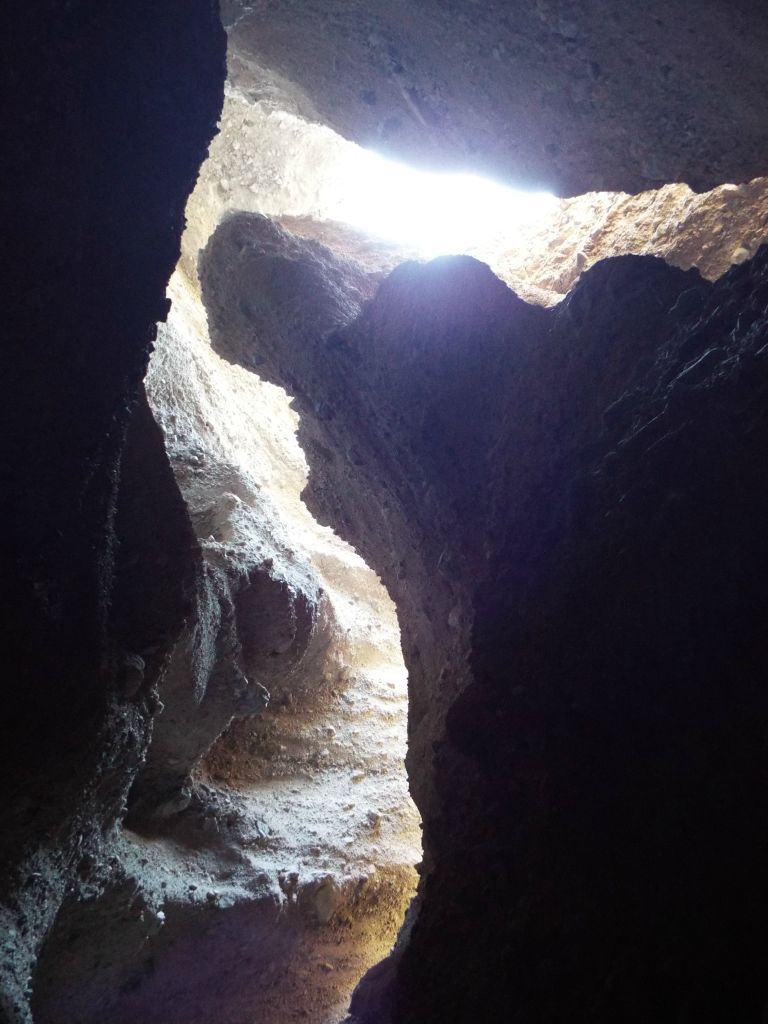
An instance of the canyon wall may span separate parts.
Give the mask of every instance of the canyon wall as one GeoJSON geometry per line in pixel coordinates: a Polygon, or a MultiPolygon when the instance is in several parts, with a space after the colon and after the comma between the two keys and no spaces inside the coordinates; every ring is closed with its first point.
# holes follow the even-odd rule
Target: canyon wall
{"type": "Polygon", "coordinates": [[[761,526],[767,495],[760,453],[765,443],[766,250],[713,284],[648,257],[606,259],[585,273],[569,297],[550,312],[525,305],[481,264],[466,257],[398,267],[357,319],[342,327],[317,312],[339,309],[340,269],[317,243],[299,244],[262,218],[241,215],[215,232],[201,268],[214,345],[229,359],[244,365],[257,354],[260,372],[294,393],[311,474],[306,499],[315,513],[349,539],[381,574],[398,606],[411,695],[408,766],[425,827],[425,865],[419,913],[394,975],[380,966],[352,1003],[356,1019],[403,1021],[438,1019],[678,1019],[688,1014],[756,1019],[763,996],[763,867],[768,830],[759,805],[764,773],[762,632],[766,551],[761,526]],[[241,297],[257,294],[260,304],[245,308],[241,297]]]}
{"type": "Polygon", "coordinates": [[[167,314],[166,285],[178,257],[185,207],[222,104],[225,41],[214,2],[194,0],[182,3],[117,5],[36,3],[15,8],[6,28],[3,78],[5,238],[4,293],[8,299],[1,370],[6,390],[0,421],[2,440],[2,640],[4,656],[3,763],[5,816],[1,842],[3,952],[0,1018],[26,1022],[37,953],[64,900],[97,889],[111,869],[101,856],[102,840],[123,810],[126,794],[150,739],[157,679],[187,610],[195,568],[194,539],[156,427],[138,398],[156,325],[167,314]],[[154,487],[126,494],[139,459],[154,487]],[[129,550],[135,566],[126,574],[120,570],[129,550]],[[159,577],[155,563],[162,554],[168,573],[159,577]],[[152,608],[151,618],[143,618],[136,605],[152,608]]]}
{"type": "MultiPolygon", "coordinates": [[[[356,975],[388,947],[414,877],[399,837],[415,825],[404,791],[380,814],[374,769],[396,761],[369,728],[368,707],[383,709],[393,748],[402,749],[402,668],[374,657],[399,657],[390,597],[395,601],[409,679],[409,781],[425,825],[418,903],[392,956],[370,972],[352,1002],[357,1021],[761,1020],[765,1013],[764,600],[766,273],[764,183],[719,189],[697,222],[679,185],[669,202],[589,199],[604,228],[542,267],[547,310],[525,304],[486,266],[466,256],[397,267],[390,276],[250,213],[191,227],[186,267],[193,293],[198,261],[214,353],[196,351],[203,378],[182,354],[183,316],[169,325],[143,391],[156,323],[168,317],[166,286],[180,256],[184,211],[223,103],[225,37],[210,0],[115,6],[82,1],[16,7],[2,63],[6,186],[4,398],[0,406],[5,808],[0,854],[0,1019],[11,1024],[81,1020],[242,1020],[274,982],[270,1013],[329,1014],[356,975]],[[291,524],[232,459],[240,441],[205,420],[204,405],[226,375],[243,383],[243,421],[275,384],[293,397],[309,474],[301,512],[305,469],[281,398],[275,461],[290,479],[291,524]],[[282,794],[280,768],[301,763],[310,778],[366,792],[333,827],[330,867],[313,852],[324,791],[282,794]],[[645,256],[604,260],[606,239],[629,243],[614,213],[648,226],[646,252],[663,252],[685,269],[645,256]],[[304,978],[281,990],[288,960],[298,972],[310,956],[317,1001],[302,1004],[304,978]],[[342,579],[365,579],[361,617],[344,608],[342,579]],[[175,425],[192,395],[198,448],[175,425]],[[362,845],[346,878],[344,838],[353,832],[362,845]],[[350,628],[351,667],[329,641],[350,628]],[[361,756],[365,779],[354,779],[351,748],[361,756]],[[278,699],[266,714],[262,677],[278,699]],[[353,935],[346,963],[332,951],[353,935]]],[[[475,170],[568,195],[608,188],[633,192],[679,181],[701,190],[766,174],[765,61],[768,19],[761,3],[653,4],[642,11],[556,0],[520,7],[460,3],[323,5],[225,2],[230,82],[249,101],[298,115],[405,159],[475,170]]]]}

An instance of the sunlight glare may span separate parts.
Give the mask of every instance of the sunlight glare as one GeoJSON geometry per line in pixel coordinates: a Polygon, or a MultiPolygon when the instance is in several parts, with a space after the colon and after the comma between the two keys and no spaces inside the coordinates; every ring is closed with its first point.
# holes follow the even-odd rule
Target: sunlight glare
{"type": "Polygon", "coordinates": [[[550,193],[517,191],[478,176],[461,173],[431,173],[410,168],[356,146],[339,167],[337,185],[339,198],[332,213],[333,218],[372,235],[415,248],[425,256],[462,253],[509,237],[515,230],[551,218],[556,211],[560,200],[550,193]]]}

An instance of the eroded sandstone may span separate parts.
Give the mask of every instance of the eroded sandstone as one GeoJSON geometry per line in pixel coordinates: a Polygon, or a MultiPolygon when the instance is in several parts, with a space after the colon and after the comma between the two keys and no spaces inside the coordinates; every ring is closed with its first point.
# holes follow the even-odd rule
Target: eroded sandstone
{"type": "Polygon", "coordinates": [[[225,39],[212,1],[96,6],[85,2],[20,5],[7,18],[3,67],[5,294],[9,302],[3,328],[0,517],[4,539],[2,559],[3,739],[4,816],[0,848],[0,882],[3,955],[0,959],[0,1018],[16,1024],[29,1021],[39,951],[63,903],[98,890],[111,873],[104,847],[150,739],[155,689],[166,655],[183,619],[193,559],[175,543],[189,527],[158,434],[146,419],[129,427],[134,409],[140,419],[139,394],[157,321],[168,312],[164,291],[179,254],[184,208],[222,106],[225,39]],[[129,468],[134,443],[155,485],[153,494],[120,492],[121,471],[129,468]],[[154,568],[160,539],[167,538],[168,575],[161,582],[154,568]],[[133,566],[122,576],[119,545],[132,549],[133,566]],[[141,517],[163,520],[150,538],[141,517]],[[143,618],[138,603],[152,609],[151,622],[143,618]],[[125,522],[129,533],[118,537],[117,521],[125,522]]]}

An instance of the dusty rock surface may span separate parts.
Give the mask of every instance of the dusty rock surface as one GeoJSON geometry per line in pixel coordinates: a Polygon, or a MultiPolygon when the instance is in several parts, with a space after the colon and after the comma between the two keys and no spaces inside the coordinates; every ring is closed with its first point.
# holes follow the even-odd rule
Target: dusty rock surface
{"type": "Polygon", "coordinates": [[[763,5],[752,0],[731,4],[710,0],[693,6],[685,0],[653,0],[640,7],[597,0],[538,0],[534,3],[473,3],[466,0],[429,0],[415,5],[404,0],[355,0],[329,4],[326,0],[224,0],[223,17],[230,34],[230,77],[244,93],[328,124],[345,137],[413,162],[480,170],[509,183],[575,196],[595,189],[636,192],[671,182],[685,182],[702,191],[728,181],[743,182],[763,174],[768,125],[762,99],[767,86],[764,54],[768,40],[768,16],[763,5]]]}

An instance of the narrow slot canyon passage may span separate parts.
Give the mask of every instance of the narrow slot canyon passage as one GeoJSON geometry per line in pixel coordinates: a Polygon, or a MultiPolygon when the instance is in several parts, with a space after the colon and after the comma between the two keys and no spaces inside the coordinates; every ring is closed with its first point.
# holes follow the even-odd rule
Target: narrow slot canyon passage
{"type": "MultiPolygon", "coordinates": [[[[636,198],[596,194],[568,201],[495,189],[486,198],[480,180],[451,193],[452,179],[382,164],[329,130],[243,100],[230,89],[219,133],[190,200],[180,263],[168,289],[172,312],[160,329],[144,388],[202,552],[206,589],[198,599],[197,621],[172,659],[147,761],[135,784],[120,856],[137,886],[124,910],[143,904],[160,924],[127,963],[121,947],[93,958],[91,986],[68,1002],[64,994],[83,954],[68,935],[69,962],[59,963],[39,1010],[40,1020],[88,1019],[90,1002],[114,1020],[188,1021],[192,1006],[215,997],[219,1019],[340,1021],[359,978],[389,954],[415,890],[421,847],[420,825],[405,773],[408,692],[394,606],[373,571],[327,527],[319,526],[302,501],[309,470],[296,438],[301,421],[286,390],[260,378],[285,343],[287,324],[303,338],[328,337],[349,325],[391,269],[456,243],[490,264],[497,275],[540,306],[559,301],[599,254],[653,249],[716,272],[756,247],[755,210],[768,199],[764,181],[697,197],[682,185],[636,198]],[[216,909],[243,917],[236,927],[215,925],[202,970],[195,934],[216,909]],[[411,233],[405,246],[344,223],[345,216],[362,223],[381,206],[375,225],[411,233]],[[432,189],[443,202],[418,221],[432,189]],[[725,209],[731,213],[727,232],[716,230],[725,209]],[[486,228],[478,202],[490,202],[486,228]],[[209,312],[216,335],[211,348],[209,312]]],[[[460,665],[472,616],[456,594],[445,612],[460,665]]],[[[305,431],[310,453],[333,473],[340,449],[305,431]]],[[[396,527],[389,538],[378,531],[377,555],[392,560],[402,548],[396,527]]],[[[440,629],[427,620],[422,644],[449,651],[440,629]]],[[[333,405],[311,399],[314,417],[334,419],[333,405]]],[[[345,444],[347,476],[366,458],[345,444]]],[[[429,790],[433,782],[420,765],[415,786],[429,790]]],[[[440,708],[426,715],[432,735],[440,708]]],[[[87,925],[89,952],[99,932],[87,925]]]]}
{"type": "Polygon", "coordinates": [[[0,619],[11,677],[2,752],[9,791],[0,847],[0,1024],[474,1024],[763,1023],[768,1005],[768,873],[766,649],[768,366],[768,15],[761,5],[651,3],[641,14],[600,0],[500,4],[202,0],[139,1],[127,12],[79,1],[19,15],[24,43],[9,64],[12,277],[0,459],[5,537],[0,619]]]}
{"type": "Polygon", "coordinates": [[[203,555],[195,613],[170,662],[148,759],[128,800],[128,826],[113,847],[120,864],[120,885],[58,924],[36,1000],[37,1020],[192,1021],[199,1006],[216,1005],[218,1020],[313,1020],[332,1024],[344,1017],[352,989],[365,971],[389,953],[413,894],[421,851],[420,823],[406,781],[407,681],[394,607],[376,576],[350,547],[313,519],[300,499],[308,471],[295,437],[297,419],[285,392],[213,353],[199,296],[178,271],[170,285],[172,312],[158,336],[145,387],[203,555]],[[115,933],[113,917],[128,923],[115,933]]]}

